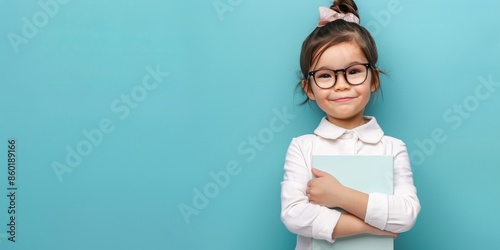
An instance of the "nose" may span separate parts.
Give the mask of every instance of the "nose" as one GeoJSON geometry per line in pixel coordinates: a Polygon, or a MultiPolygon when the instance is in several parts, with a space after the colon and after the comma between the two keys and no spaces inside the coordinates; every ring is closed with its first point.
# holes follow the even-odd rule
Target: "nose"
{"type": "Polygon", "coordinates": [[[347,82],[345,72],[341,71],[340,72],[336,72],[336,82],[334,86],[334,90],[339,91],[343,90],[347,90],[350,89],[350,84],[347,82]]]}

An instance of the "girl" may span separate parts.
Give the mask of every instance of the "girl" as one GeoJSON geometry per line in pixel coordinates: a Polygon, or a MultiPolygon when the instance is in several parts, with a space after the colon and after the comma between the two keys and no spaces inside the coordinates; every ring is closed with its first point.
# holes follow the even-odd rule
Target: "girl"
{"type": "Polygon", "coordinates": [[[368,31],[360,25],[356,4],[351,0],[335,0],[331,8],[320,8],[320,21],[318,27],[303,41],[300,63],[303,80],[299,83],[306,96],[305,103],[312,99],[326,114],[313,134],[304,135],[293,139],[286,154],[284,179],[282,183],[282,207],[281,218],[286,227],[292,232],[298,235],[296,249],[311,249],[313,238],[334,242],[336,238],[366,233],[380,235],[391,235],[395,237],[400,233],[409,230],[414,224],[420,210],[420,206],[413,180],[409,159],[405,144],[398,139],[384,135],[375,118],[363,114],[371,94],[380,88],[379,71],[377,67],[378,54],[374,40],[368,31]],[[342,185],[334,177],[310,166],[312,155],[392,155],[394,159],[394,196],[377,193],[363,193],[342,185]],[[348,212],[344,214],[330,208],[340,208],[348,212]]]}

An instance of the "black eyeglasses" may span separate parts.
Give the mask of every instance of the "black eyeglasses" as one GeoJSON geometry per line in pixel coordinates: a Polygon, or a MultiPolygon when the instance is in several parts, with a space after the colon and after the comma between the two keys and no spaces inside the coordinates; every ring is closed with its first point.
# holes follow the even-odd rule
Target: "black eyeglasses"
{"type": "Polygon", "coordinates": [[[368,68],[370,68],[370,64],[369,63],[365,64],[355,64],[343,69],[331,70],[333,69],[322,69],[309,72],[307,80],[309,80],[312,75],[314,81],[319,88],[326,89],[332,88],[335,84],[337,80],[337,73],[342,72],[346,81],[351,85],[359,85],[363,83],[367,79],[368,73],[368,68]]]}

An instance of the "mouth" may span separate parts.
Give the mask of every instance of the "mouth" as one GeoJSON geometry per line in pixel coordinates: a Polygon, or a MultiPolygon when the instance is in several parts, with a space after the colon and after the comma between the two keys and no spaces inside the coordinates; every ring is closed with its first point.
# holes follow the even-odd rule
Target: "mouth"
{"type": "Polygon", "coordinates": [[[346,102],[351,100],[355,98],[356,97],[340,97],[342,98],[337,98],[332,100],[332,101],[337,102],[346,102]]]}

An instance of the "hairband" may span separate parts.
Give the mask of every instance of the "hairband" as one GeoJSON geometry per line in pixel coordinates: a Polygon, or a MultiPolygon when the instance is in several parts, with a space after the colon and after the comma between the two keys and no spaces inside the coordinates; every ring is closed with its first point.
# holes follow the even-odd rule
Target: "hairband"
{"type": "Polygon", "coordinates": [[[331,22],[335,20],[340,19],[344,20],[348,22],[351,22],[359,24],[359,18],[352,13],[342,14],[344,13],[339,13],[329,8],[323,7],[319,7],[320,17],[319,24],[318,22],[318,27],[322,27],[331,22]]]}

